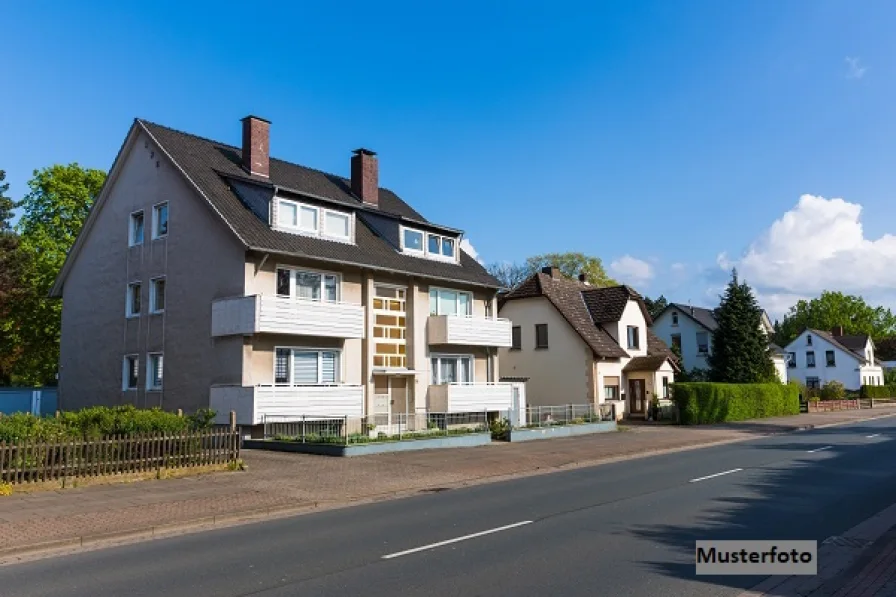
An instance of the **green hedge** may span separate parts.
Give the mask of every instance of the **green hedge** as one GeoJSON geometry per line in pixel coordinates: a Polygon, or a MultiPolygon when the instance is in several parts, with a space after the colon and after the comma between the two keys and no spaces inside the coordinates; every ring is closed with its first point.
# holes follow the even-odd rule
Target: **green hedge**
{"type": "Polygon", "coordinates": [[[896,398],[896,385],[890,385],[885,385],[875,386],[863,385],[861,388],[861,398],[896,398]]]}
{"type": "Polygon", "coordinates": [[[799,394],[799,387],[777,383],[757,384],[735,384],[697,382],[693,383],[673,383],[672,397],[679,410],[681,424],[702,424],[786,415],[795,415],[800,413],[799,394]]]}
{"type": "Polygon", "coordinates": [[[96,438],[115,435],[129,435],[153,433],[174,433],[209,428],[214,418],[214,412],[204,408],[191,415],[183,416],[157,409],[138,409],[132,406],[119,406],[117,407],[93,407],[71,412],[62,412],[59,418],[53,417],[39,417],[26,413],[19,413],[0,417],[0,441],[11,441],[25,439],[48,441],[81,438],[96,438]]]}

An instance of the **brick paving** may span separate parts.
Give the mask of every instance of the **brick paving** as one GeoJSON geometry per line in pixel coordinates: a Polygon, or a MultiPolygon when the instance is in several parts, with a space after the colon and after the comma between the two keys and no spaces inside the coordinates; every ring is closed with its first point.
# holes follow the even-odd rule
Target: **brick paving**
{"type": "Polygon", "coordinates": [[[308,506],[318,508],[405,495],[440,487],[461,486],[641,456],[653,452],[688,449],[714,443],[739,441],[762,435],[783,433],[806,427],[837,424],[896,413],[896,408],[828,413],[817,413],[720,425],[693,427],[661,425],[633,425],[623,432],[513,444],[493,444],[484,447],[418,451],[349,458],[341,458],[247,450],[243,456],[249,470],[179,478],[77,488],[0,497],[0,550],[20,549],[47,542],[145,529],[162,525],[186,524],[211,517],[308,506]]]}

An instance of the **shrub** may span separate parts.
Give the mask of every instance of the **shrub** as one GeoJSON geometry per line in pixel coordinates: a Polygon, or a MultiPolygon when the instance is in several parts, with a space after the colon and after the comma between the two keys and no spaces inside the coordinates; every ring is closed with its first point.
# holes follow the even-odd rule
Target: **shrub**
{"type": "Polygon", "coordinates": [[[768,383],[762,384],[733,384],[701,382],[673,384],[673,400],[679,409],[680,421],[684,424],[702,424],[786,415],[794,415],[800,412],[798,387],[793,384],[768,383]]]}
{"type": "Polygon", "coordinates": [[[33,439],[45,441],[80,438],[95,438],[116,435],[128,435],[158,433],[175,433],[209,428],[216,414],[208,409],[202,409],[191,416],[181,417],[174,413],[166,412],[158,408],[150,409],[138,409],[132,406],[118,406],[116,407],[91,407],[77,411],[63,412],[59,418],[49,417],[39,417],[26,413],[18,413],[0,418],[0,441],[12,441],[24,439],[33,439]]]}
{"type": "Polygon", "coordinates": [[[887,385],[875,386],[863,385],[860,391],[861,398],[892,398],[896,397],[896,385],[887,385]]]}
{"type": "Polygon", "coordinates": [[[846,394],[845,386],[840,381],[832,380],[824,384],[821,390],[821,398],[824,400],[839,400],[844,398],[846,394]]]}

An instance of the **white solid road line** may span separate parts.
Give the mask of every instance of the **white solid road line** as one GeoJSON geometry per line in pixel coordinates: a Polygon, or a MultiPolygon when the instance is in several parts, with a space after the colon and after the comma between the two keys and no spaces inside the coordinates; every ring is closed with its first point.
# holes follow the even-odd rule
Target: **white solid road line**
{"type": "Polygon", "coordinates": [[[735,473],[744,470],[740,468],[737,468],[726,471],[706,476],[698,478],[692,479],[689,482],[693,483],[717,477],[724,475],[735,473]]]}
{"type": "Polygon", "coordinates": [[[880,433],[876,433],[878,434],[874,434],[866,436],[866,438],[874,438],[880,436],[880,433]]]}
{"type": "Polygon", "coordinates": [[[809,453],[813,453],[822,451],[827,450],[833,448],[833,446],[829,445],[828,446],[824,446],[811,450],[806,451],[809,453]]]}
{"type": "Polygon", "coordinates": [[[535,521],[527,520],[475,533],[443,541],[430,544],[407,550],[382,556],[382,559],[390,559],[414,553],[432,549],[446,545],[503,531],[530,524],[535,521]]]}

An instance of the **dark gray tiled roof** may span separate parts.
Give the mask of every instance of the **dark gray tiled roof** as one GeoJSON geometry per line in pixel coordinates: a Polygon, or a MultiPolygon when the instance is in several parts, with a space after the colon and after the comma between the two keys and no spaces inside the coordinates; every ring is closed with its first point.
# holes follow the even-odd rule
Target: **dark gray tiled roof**
{"type": "Polygon", "coordinates": [[[713,310],[700,307],[691,307],[693,306],[677,303],[671,303],[666,309],[674,309],[692,318],[698,323],[710,331],[714,331],[718,326],[713,310]]]}
{"type": "Polygon", "coordinates": [[[668,357],[664,355],[649,355],[647,356],[640,356],[632,358],[623,368],[623,371],[627,372],[632,371],[656,371],[665,363],[668,357]]]}
{"type": "MultiPolygon", "coordinates": [[[[356,244],[341,243],[273,230],[260,216],[256,198],[247,204],[230,188],[234,182],[244,190],[240,193],[247,195],[246,187],[269,188],[274,185],[290,191],[347,207],[359,212],[368,208],[350,192],[350,181],[341,177],[272,158],[270,162],[270,179],[249,175],[241,167],[241,149],[138,119],[139,124],[154,138],[201,191],[219,214],[250,250],[291,255],[324,261],[392,271],[436,279],[460,282],[497,289],[501,285],[480,263],[461,250],[459,265],[414,257],[397,252],[389,241],[376,233],[361,217],[356,218],[356,244]]],[[[381,188],[379,192],[379,206],[375,211],[380,217],[403,218],[427,223],[426,219],[391,191],[381,188]]]]}
{"type": "MultiPolygon", "coordinates": [[[[811,332],[845,351],[850,353],[863,362],[867,361],[864,351],[869,339],[869,335],[840,335],[836,336],[827,331],[814,329],[810,329],[811,332]]],[[[877,358],[874,364],[880,364],[877,358]]]]}

